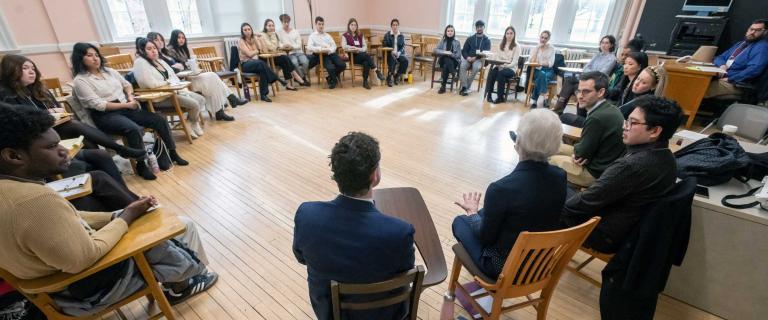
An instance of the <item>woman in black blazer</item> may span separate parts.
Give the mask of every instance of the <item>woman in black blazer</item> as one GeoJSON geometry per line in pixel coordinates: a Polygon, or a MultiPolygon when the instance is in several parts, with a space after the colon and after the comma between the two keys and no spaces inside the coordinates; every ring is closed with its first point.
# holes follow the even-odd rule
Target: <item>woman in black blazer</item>
{"type": "Polygon", "coordinates": [[[559,228],[559,219],[566,195],[566,175],[563,170],[548,163],[548,158],[557,152],[561,143],[562,131],[558,116],[552,111],[544,109],[533,109],[523,116],[518,127],[515,147],[520,161],[510,174],[490,184],[487,189],[483,208],[479,210],[481,193],[473,192],[463,195],[463,200],[455,203],[466,211],[466,215],[457,216],[452,223],[453,234],[464,247],[474,262],[487,276],[496,279],[501,272],[519,233],[523,231],[550,231],[559,228]]]}

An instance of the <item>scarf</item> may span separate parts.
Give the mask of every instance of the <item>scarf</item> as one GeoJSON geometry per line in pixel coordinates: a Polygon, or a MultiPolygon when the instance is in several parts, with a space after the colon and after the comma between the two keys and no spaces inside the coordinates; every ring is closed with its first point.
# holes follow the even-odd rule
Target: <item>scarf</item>
{"type": "Polygon", "coordinates": [[[444,38],[446,42],[446,49],[444,50],[452,52],[453,47],[453,42],[455,38],[455,34],[453,37],[444,37],[444,38]]]}

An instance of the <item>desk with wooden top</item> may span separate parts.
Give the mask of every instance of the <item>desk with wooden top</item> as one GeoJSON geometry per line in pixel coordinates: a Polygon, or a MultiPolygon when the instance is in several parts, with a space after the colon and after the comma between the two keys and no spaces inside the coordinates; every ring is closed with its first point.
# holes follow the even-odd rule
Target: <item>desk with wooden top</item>
{"type": "Polygon", "coordinates": [[[525,106],[529,105],[530,98],[533,86],[533,76],[535,68],[541,66],[539,63],[535,62],[526,62],[524,67],[528,69],[527,76],[527,80],[526,78],[527,84],[525,106]]]}
{"type": "Polygon", "coordinates": [[[667,74],[667,82],[664,91],[664,96],[677,102],[688,117],[685,126],[686,129],[691,126],[701,103],[713,77],[717,76],[717,72],[694,70],[688,67],[701,67],[693,64],[679,63],[672,60],[665,62],[663,66],[667,74]]]}

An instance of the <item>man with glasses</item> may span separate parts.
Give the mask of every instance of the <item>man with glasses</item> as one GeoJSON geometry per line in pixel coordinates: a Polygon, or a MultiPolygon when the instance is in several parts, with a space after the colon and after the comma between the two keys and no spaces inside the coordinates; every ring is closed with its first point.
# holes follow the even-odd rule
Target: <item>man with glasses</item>
{"type": "Polygon", "coordinates": [[[662,198],[674,188],[676,177],[676,163],[675,158],[668,146],[669,141],[679,125],[682,111],[676,102],[655,96],[644,96],[637,99],[636,107],[623,124],[622,140],[627,149],[627,154],[610,165],[594,183],[584,191],[567,198],[562,214],[563,222],[569,226],[579,225],[593,216],[602,216],[601,221],[585,242],[585,246],[604,253],[615,253],[625,238],[640,220],[650,204],[662,198]]]}
{"type": "Polygon", "coordinates": [[[484,35],[485,23],[481,20],[475,21],[476,34],[473,35],[467,38],[461,52],[462,58],[459,70],[459,75],[461,87],[460,94],[462,96],[467,96],[472,83],[477,74],[483,66],[483,62],[481,58],[480,51],[489,51],[491,48],[491,42],[489,38],[484,35]],[[468,75],[467,71],[471,68],[471,71],[468,75]]]}
{"type": "Polygon", "coordinates": [[[761,75],[762,75],[768,65],[768,41],[766,41],[766,29],[768,20],[756,20],[750,26],[745,35],[745,39],[737,43],[732,47],[715,58],[713,63],[723,71],[716,80],[711,82],[705,95],[705,98],[729,99],[733,98],[738,99],[742,94],[742,90],[735,85],[740,84],[750,84],[761,75]]]}
{"type": "Polygon", "coordinates": [[[579,103],[579,107],[587,110],[587,116],[583,127],[580,141],[572,146],[563,144],[558,154],[550,158],[550,163],[563,169],[567,174],[567,178],[570,183],[579,186],[586,187],[592,184],[610,164],[624,153],[624,146],[621,140],[623,116],[618,109],[604,99],[608,83],[608,77],[600,71],[584,72],[580,77],[578,88],[576,92],[579,103]]]}

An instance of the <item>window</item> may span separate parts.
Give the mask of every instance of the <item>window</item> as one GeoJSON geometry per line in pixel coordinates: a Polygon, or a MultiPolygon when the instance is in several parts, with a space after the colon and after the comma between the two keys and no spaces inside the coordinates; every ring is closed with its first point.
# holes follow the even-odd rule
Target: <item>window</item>
{"type": "Polygon", "coordinates": [[[144,5],[142,0],[108,0],[107,2],[109,11],[112,17],[113,22],[116,35],[119,38],[142,35],[146,35],[150,31],[150,27],[146,12],[145,13],[144,5]]]}
{"type": "Polygon", "coordinates": [[[511,13],[513,9],[513,5],[512,1],[504,0],[489,0],[490,6],[489,4],[490,9],[487,27],[487,33],[491,35],[503,35],[504,31],[511,21],[511,13]]]}
{"type": "Polygon", "coordinates": [[[475,7],[477,3],[477,0],[456,0],[455,4],[453,22],[454,27],[457,32],[467,32],[474,33],[474,26],[473,28],[475,13],[475,7]]]}
{"type": "Polygon", "coordinates": [[[610,0],[579,0],[577,9],[570,36],[570,42],[596,43],[600,40],[610,4],[610,0]]]}
{"type": "Polygon", "coordinates": [[[530,2],[524,36],[526,38],[538,38],[541,31],[548,30],[552,31],[558,6],[559,0],[535,0],[530,2]]]}
{"type": "Polygon", "coordinates": [[[171,25],[173,29],[178,29],[182,30],[186,33],[193,34],[199,34],[203,32],[197,5],[195,0],[167,0],[167,5],[171,21],[171,25]]]}
{"type": "Polygon", "coordinates": [[[552,34],[551,42],[556,45],[597,47],[600,37],[605,34],[616,34],[619,30],[624,13],[629,7],[630,0],[469,0],[449,0],[446,4],[445,24],[453,24],[458,34],[467,35],[473,33],[472,23],[477,20],[486,20],[486,33],[495,38],[501,37],[506,27],[511,25],[516,28],[518,41],[529,44],[537,42],[540,32],[548,29],[552,34]]]}

